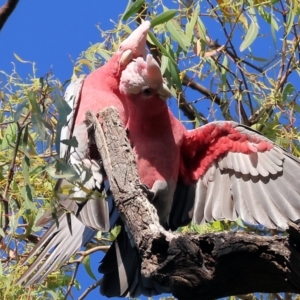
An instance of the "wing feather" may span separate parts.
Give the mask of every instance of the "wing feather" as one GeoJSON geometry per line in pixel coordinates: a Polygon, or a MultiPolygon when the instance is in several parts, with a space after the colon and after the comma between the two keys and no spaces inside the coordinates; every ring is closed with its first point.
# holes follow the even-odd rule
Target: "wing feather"
{"type": "Polygon", "coordinates": [[[26,282],[25,287],[41,281],[58,266],[60,266],[74,254],[83,246],[92,239],[96,232],[83,224],[71,213],[71,223],[73,235],[71,235],[68,223],[64,213],[58,218],[59,227],[56,226],[56,223],[53,223],[34,248],[30,253],[24,263],[26,264],[38,253],[40,254],[18,281],[17,284],[26,282]],[[36,273],[30,278],[30,277],[35,271],[36,273]]]}
{"type": "Polygon", "coordinates": [[[239,217],[248,224],[261,224],[268,228],[278,228],[286,229],[288,220],[297,221],[300,217],[300,161],[268,139],[250,128],[233,122],[214,122],[187,133],[187,144],[183,144],[182,149],[183,156],[188,162],[187,166],[191,171],[191,177],[196,179],[196,186],[195,203],[193,220],[197,223],[219,219],[227,219],[234,220],[239,217]],[[189,149],[193,155],[188,157],[189,149]]]}

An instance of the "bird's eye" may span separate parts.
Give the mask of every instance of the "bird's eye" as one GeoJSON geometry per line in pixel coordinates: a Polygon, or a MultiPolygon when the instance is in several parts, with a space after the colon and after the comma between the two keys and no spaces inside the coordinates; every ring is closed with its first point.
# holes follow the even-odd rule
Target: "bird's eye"
{"type": "Polygon", "coordinates": [[[148,97],[153,95],[153,91],[150,87],[146,86],[142,88],[141,94],[144,96],[148,97]]]}

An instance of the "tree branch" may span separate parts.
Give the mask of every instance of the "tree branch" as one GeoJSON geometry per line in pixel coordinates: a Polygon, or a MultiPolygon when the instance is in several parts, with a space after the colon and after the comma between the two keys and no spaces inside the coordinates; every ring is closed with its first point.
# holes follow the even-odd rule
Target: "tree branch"
{"type": "Polygon", "coordinates": [[[160,225],[155,209],[145,197],[141,188],[136,168],[135,160],[125,132],[115,109],[109,108],[100,113],[103,131],[97,119],[91,112],[87,112],[87,119],[94,125],[97,148],[101,155],[106,172],[110,181],[112,192],[115,198],[115,202],[123,222],[126,224],[138,250],[142,261],[141,272],[144,276],[152,280],[166,292],[171,292],[177,299],[213,299],[233,295],[240,295],[255,292],[285,292],[300,293],[300,229],[294,224],[290,224],[288,237],[278,236],[258,236],[241,232],[233,232],[211,233],[203,235],[171,233],[164,230],[160,225]]]}
{"type": "Polygon", "coordinates": [[[20,0],[7,0],[7,1],[0,9],[0,30],[1,30],[9,17],[12,13],[16,7],[19,1],[20,0]]]}

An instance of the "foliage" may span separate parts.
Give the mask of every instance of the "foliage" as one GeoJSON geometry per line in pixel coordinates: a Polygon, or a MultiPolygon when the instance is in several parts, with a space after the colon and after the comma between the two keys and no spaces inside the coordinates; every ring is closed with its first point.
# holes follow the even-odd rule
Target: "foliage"
{"type": "MultiPolygon", "coordinates": [[[[152,54],[160,61],[162,70],[177,104],[170,102],[171,109],[177,110],[178,117],[190,127],[196,127],[213,120],[221,119],[236,120],[259,130],[299,157],[299,114],[300,110],[298,85],[300,73],[299,63],[300,57],[300,8],[297,0],[280,1],[276,0],[219,0],[170,2],[137,0],[133,4],[129,1],[127,9],[111,31],[103,31],[99,28],[104,41],[93,45],[81,53],[76,63],[71,80],[93,71],[103,64],[117,48],[118,44],[130,33],[132,27],[146,17],[151,19],[153,30],[149,35],[148,40],[152,54]]],[[[61,128],[69,111],[63,99],[63,94],[65,86],[50,73],[43,77],[37,77],[34,63],[25,61],[16,55],[18,62],[32,65],[32,75],[26,79],[21,79],[15,69],[10,75],[1,71],[0,152],[0,247],[2,262],[0,269],[0,299],[63,299],[73,286],[81,288],[75,278],[79,264],[83,264],[94,285],[99,275],[92,272],[89,259],[90,253],[107,250],[110,241],[117,233],[113,232],[109,238],[99,233],[90,245],[61,270],[54,273],[42,284],[24,292],[24,288],[13,286],[24,268],[21,263],[44,229],[35,227],[35,222],[46,209],[54,206],[56,196],[53,191],[56,179],[74,174],[61,160],[57,165],[57,149],[61,128]]],[[[189,226],[180,230],[193,230],[199,232],[240,229],[243,224],[230,224],[225,221],[202,227],[189,226]]],[[[90,286],[81,299],[94,287],[90,286]]]]}

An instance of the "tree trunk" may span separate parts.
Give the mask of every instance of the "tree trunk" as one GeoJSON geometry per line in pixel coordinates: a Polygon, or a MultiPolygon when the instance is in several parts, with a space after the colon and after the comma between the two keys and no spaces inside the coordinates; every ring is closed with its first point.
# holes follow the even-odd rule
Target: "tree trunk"
{"type": "Polygon", "coordinates": [[[142,262],[141,271],[143,275],[159,284],[168,292],[178,299],[213,299],[232,295],[245,294],[253,292],[287,292],[300,293],[300,230],[296,224],[290,224],[287,236],[259,236],[242,232],[231,232],[213,233],[201,235],[191,234],[181,234],[166,231],[160,224],[155,208],[147,199],[140,184],[133,152],[122,124],[115,109],[107,108],[100,113],[103,132],[95,115],[91,112],[87,112],[87,118],[95,127],[95,140],[99,151],[115,198],[115,202],[122,220],[129,229],[132,238],[139,251],[142,262]]]}

